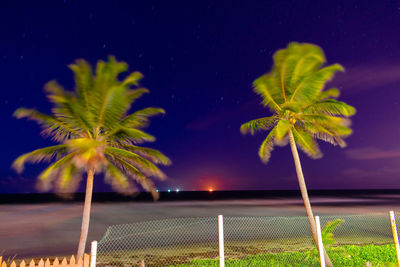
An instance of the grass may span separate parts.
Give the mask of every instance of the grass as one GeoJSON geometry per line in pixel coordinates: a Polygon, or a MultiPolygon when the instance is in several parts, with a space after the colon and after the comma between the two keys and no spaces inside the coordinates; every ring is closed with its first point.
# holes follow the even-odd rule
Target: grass
{"type": "MultiPolygon", "coordinates": [[[[349,245],[328,248],[327,251],[334,266],[366,266],[367,261],[373,266],[397,266],[396,254],[394,245],[367,245],[363,246],[349,245]]],[[[226,266],[236,267],[243,266],[257,266],[261,267],[266,266],[284,267],[295,266],[320,266],[318,252],[314,249],[312,250],[285,252],[250,256],[243,259],[233,259],[225,261],[226,266]]],[[[178,267],[219,267],[219,259],[198,259],[186,264],[174,265],[178,267]]]]}
{"type": "MultiPolygon", "coordinates": [[[[137,266],[139,261],[144,260],[147,266],[219,266],[218,260],[213,260],[218,258],[218,244],[212,243],[205,244],[193,244],[193,246],[155,247],[144,249],[130,249],[117,251],[103,252],[99,253],[97,258],[98,266],[121,266],[128,265],[137,266]]],[[[272,239],[267,242],[258,240],[252,241],[234,241],[226,242],[225,247],[225,255],[226,259],[232,259],[227,261],[228,266],[274,266],[276,261],[280,261],[286,264],[288,260],[295,263],[303,262],[306,259],[314,257],[318,262],[318,255],[316,251],[312,252],[315,246],[311,237],[302,237],[304,238],[280,239],[272,239]],[[259,265],[259,262],[264,262],[268,259],[267,265],[259,265]]],[[[341,240],[340,245],[329,248],[329,253],[334,253],[333,257],[338,258],[343,257],[347,259],[344,255],[348,254],[353,258],[351,247],[367,249],[380,248],[385,247],[391,240],[377,238],[378,241],[373,243],[372,248],[366,245],[372,243],[371,241],[367,243],[359,244],[355,242],[349,243],[351,240],[348,238],[341,240]],[[341,248],[345,248],[351,252],[342,251],[341,248]],[[343,255],[338,255],[339,251],[343,255]]],[[[302,265],[279,265],[282,266],[307,266],[311,263],[307,262],[302,265]]],[[[389,252],[395,257],[395,250],[389,252]]],[[[339,266],[354,266],[343,264],[339,266]]],[[[371,252],[370,258],[375,253],[371,252]]],[[[340,259],[336,261],[340,264],[340,259]]]]}
{"type": "MultiPolygon", "coordinates": [[[[121,253],[99,258],[98,266],[138,266],[140,261],[143,259],[147,266],[164,266],[193,267],[219,267],[218,252],[211,248],[212,247],[187,251],[188,248],[182,247],[167,251],[158,249],[158,253],[154,251],[143,251],[137,254],[121,253]]],[[[225,261],[227,267],[252,266],[275,266],[279,267],[300,266],[320,266],[318,253],[312,246],[303,246],[301,249],[292,247],[291,249],[281,250],[273,250],[270,248],[266,251],[257,251],[247,248],[246,244],[242,244],[240,251],[235,250],[240,248],[239,244],[225,251],[226,260],[225,261]]],[[[365,266],[368,261],[373,266],[396,266],[397,262],[395,248],[393,244],[385,244],[383,245],[373,244],[367,245],[345,245],[328,247],[327,251],[334,266],[365,266]]]]}

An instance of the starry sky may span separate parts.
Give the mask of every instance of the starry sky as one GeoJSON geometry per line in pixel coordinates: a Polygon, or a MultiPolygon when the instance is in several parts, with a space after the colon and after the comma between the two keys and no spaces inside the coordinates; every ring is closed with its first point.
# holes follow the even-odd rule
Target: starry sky
{"type": "MultiPolygon", "coordinates": [[[[12,113],[20,106],[35,108],[48,113],[49,107],[42,88],[47,81],[55,79],[68,88],[73,88],[73,76],[67,65],[80,57],[93,63],[112,54],[129,64],[131,71],[140,70],[145,76],[141,84],[152,91],[137,102],[136,109],[151,106],[163,107],[168,114],[153,119],[147,131],[157,137],[157,141],[148,145],[162,151],[172,159],[174,165],[164,168],[169,180],[155,183],[159,189],[206,190],[211,187],[215,190],[270,190],[298,188],[294,165],[289,146],[275,148],[268,164],[262,164],[256,153],[266,133],[243,137],[239,130],[241,124],[251,119],[271,115],[260,104],[261,99],[252,91],[252,81],[269,70],[272,64],[272,54],[292,41],[315,43],[323,48],[329,63],[341,63],[346,69],[346,73],[338,74],[331,84],[341,88],[341,100],[353,105],[358,109],[353,119],[354,134],[347,139],[348,147],[344,149],[320,143],[324,157],[316,161],[299,152],[307,184],[310,189],[400,189],[400,1],[233,1],[212,0],[194,1],[80,1],[64,0],[34,1],[2,0],[0,4],[0,109],[2,150],[0,154],[0,193],[34,193],[36,176],[45,165],[31,166],[22,174],[15,173],[9,166],[18,155],[53,143],[39,136],[40,128],[33,122],[13,118],[12,113]]],[[[110,191],[99,176],[95,183],[95,191],[110,191]]]]}

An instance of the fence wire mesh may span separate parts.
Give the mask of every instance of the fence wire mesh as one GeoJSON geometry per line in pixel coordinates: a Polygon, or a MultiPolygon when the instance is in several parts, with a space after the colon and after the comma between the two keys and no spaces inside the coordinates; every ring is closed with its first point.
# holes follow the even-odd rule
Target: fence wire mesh
{"type": "Polygon", "coordinates": [[[98,251],[97,266],[142,266],[144,261],[145,266],[163,266],[176,265],[189,262],[196,257],[203,258],[214,258],[218,256],[218,225],[217,218],[210,217],[208,218],[186,218],[170,219],[123,225],[117,225],[109,227],[105,234],[98,244],[98,251]]]}
{"type": "MultiPolygon", "coordinates": [[[[209,217],[207,218],[179,218],[111,226],[99,242],[98,246],[97,267],[115,266],[219,266],[218,255],[218,217],[209,217]]],[[[224,236],[225,266],[319,266],[319,256],[315,247],[307,217],[224,217],[224,236]]],[[[371,256],[366,252],[356,259],[352,252],[359,248],[369,248],[372,244],[379,248],[387,244],[393,244],[393,239],[389,216],[386,212],[381,214],[329,216],[320,216],[322,227],[337,219],[344,221],[332,230],[334,242],[325,246],[334,266],[365,266],[371,256]]],[[[388,249],[382,250],[379,259],[371,259],[371,263],[375,260],[383,260],[384,264],[379,266],[395,266],[396,256],[394,245],[390,245],[388,249]]],[[[400,217],[395,218],[398,222],[400,217]]]]}

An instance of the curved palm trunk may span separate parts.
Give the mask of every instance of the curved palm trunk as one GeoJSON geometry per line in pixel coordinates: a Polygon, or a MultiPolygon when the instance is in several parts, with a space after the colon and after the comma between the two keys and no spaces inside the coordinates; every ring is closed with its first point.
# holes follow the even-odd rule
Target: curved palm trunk
{"type": "Polygon", "coordinates": [[[93,186],[94,169],[89,169],[88,171],[87,178],[87,182],[86,189],[84,206],[82,218],[81,232],[78,249],[77,254],[77,259],[78,259],[84,255],[89,226],[90,216],[91,205],[93,186]]]}
{"type": "MultiPolygon", "coordinates": [[[[307,189],[304,178],[300,161],[299,156],[294,138],[293,134],[291,130],[289,130],[289,137],[290,145],[295,164],[298,181],[303,201],[310,226],[313,238],[316,245],[318,248],[318,241],[316,224],[309,199],[307,189]]],[[[332,264],[324,248],[326,266],[332,266],[332,264]]]]}

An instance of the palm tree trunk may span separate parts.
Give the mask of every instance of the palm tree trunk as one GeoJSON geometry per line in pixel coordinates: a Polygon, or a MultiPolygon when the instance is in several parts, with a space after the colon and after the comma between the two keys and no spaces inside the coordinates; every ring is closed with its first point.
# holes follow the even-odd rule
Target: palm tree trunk
{"type": "Polygon", "coordinates": [[[88,170],[87,178],[87,182],[86,189],[84,206],[82,218],[81,233],[78,248],[77,255],[77,259],[78,261],[79,257],[83,257],[85,249],[89,226],[90,216],[91,204],[93,188],[93,182],[94,172],[93,168],[88,170]]]}
{"type": "MultiPolygon", "coordinates": [[[[304,178],[301,165],[299,156],[294,138],[293,134],[291,130],[289,130],[289,137],[290,145],[295,164],[298,181],[303,201],[305,207],[311,230],[314,241],[318,249],[318,241],[316,224],[309,199],[307,189],[304,178]]],[[[325,262],[326,260],[326,266],[332,266],[332,264],[324,248],[325,262]]]]}

